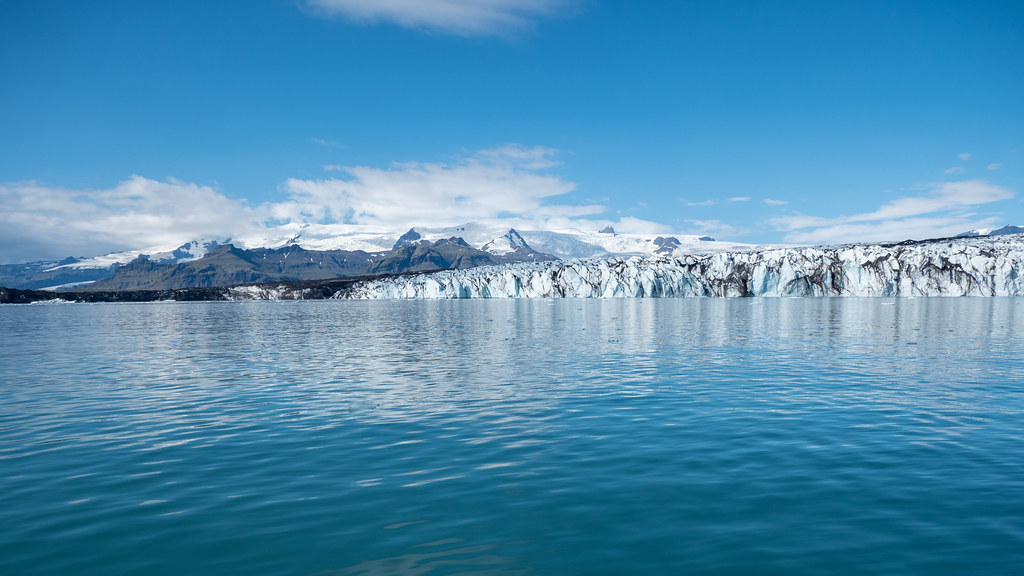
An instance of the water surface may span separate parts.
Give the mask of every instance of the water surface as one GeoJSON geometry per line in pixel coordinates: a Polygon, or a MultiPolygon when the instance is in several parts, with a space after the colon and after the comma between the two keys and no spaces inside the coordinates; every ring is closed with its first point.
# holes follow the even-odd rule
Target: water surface
{"type": "Polygon", "coordinates": [[[1021,574],[1024,556],[1024,301],[1013,299],[640,300],[158,303],[0,307],[0,574],[626,574],[1021,574]]]}

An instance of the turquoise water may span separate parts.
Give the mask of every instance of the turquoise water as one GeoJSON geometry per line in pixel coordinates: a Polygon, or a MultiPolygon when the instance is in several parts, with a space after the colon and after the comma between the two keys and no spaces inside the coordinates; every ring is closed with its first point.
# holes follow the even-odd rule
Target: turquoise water
{"type": "Polygon", "coordinates": [[[1022,574],[1024,561],[1024,301],[1015,299],[747,299],[733,300],[190,303],[0,306],[0,574],[873,574],[1022,574]]]}

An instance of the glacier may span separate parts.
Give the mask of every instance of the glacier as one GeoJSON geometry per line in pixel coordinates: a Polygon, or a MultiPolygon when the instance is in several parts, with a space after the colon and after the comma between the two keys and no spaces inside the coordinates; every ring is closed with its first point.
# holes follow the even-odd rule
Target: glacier
{"type": "MultiPolygon", "coordinates": [[[[1024,235],[1009,236],[913,241],[896,244],[771,248],[756,250],[645,257],[586,259],[523,263],[362,280],[334,294],[334,298],[361,299],[548,298],[734,297],[911,296],[1024,296],[1024,279],[1020,276],[1024,262],[1024,235]]],[[[255,296],[239,293],[237,297],[255,296]]]]}

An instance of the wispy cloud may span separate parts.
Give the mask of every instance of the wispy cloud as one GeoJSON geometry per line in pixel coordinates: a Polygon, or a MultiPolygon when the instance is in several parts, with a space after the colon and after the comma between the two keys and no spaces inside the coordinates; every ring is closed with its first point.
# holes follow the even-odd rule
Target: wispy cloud
{"type": "Polygon", "coordinates": [[[717,238],[730,237],[735,237],[744,233],[744,230],[716,219],[693,219],[685,221],[692,227],[686,233],[697,235],[709,235],[717,238]]]}
{"type": "Polygon", "coordinates": [[[325,147],[331,148],[342,147],[342,144],[334,141],[321,138],[311,138],[307,141],[325,147]]]}
{"type": "Polygon", "coordinates": [[[993,217],[981,218],[967,210],[972,207],[1014,198],[1013,191],[981,180],[968,181],[932,184],[925,195],[903,197],[883,205],[873,212],[830,218],[798,214],[776,217],[769,220],[777,229],[787,232],[785,238],[789,242],[810,243],[891,240],[945,236],[955,234],[970,229],[990,226],[999,219],[993,217]]]}
{"type": "Polygon", "coordinates": [[[980,180],[971,180],[960,182],[949,182],[933,185],[929,195],[903,198],[890,202],[873,212],[848,218],[852,222],[893,219],[911,217],[958,209],[1012,198],[1014,194],[1008,189],[980,180]]]}
{"type": "Polygon", "coordinates": [[[957,155],[962,161],[967,161],[972,157],[972,153],[961,153],[957,155]]]}
{"type": "Polygon", "coordinates": [[[975,218],[966,216],[956,217],[914,218],[895,221],[887,221],[870,224],[860,224],[840,223],[818,229],[788,233],[785,238],[787,242],[820,244],[825,243],[860,242],[871,241],[897,241],[909,239],[919,239],[949,237],[972,229],[991,228],[999,226],[1000,219],[995,217],[975,218]]]}
{"type": "Polygon", "coordinates": [[[692,201],[686,202],[687,206],[696,207],[706,207],[715,205],[718,203],[714,200],[709,200],[699,201],[692,201]]]}
{"type": "Polygon", "coordinates": [[[574,8],[577,0],[306,0],[306,4],[318,13],[330,16],[340,16],[356,22],[365,23],[389,22],[404,27],[465,36],[475,36],[501,34],[517,31],[529,26],[538,19],[564,13],[574,8]]]}
{"type": "Polygon", "coordinates": [[[728,199],[729,202],[746,202],[748,201],[752,198],[748,196],[741,196],[737,197],[733,197],[728,199]]]}
{"type": "Polygon", "coordinates": [[[987,169],[991,171],[997,170],[1001,168],[1003,164],[997,163],[990,163],[992,164],[988,164],[987,169]]]}
{"type": "Polygon", "coordinates": [[[785,201],[767,198],[764,199],[764,203],[770,206],[781,206],[789,204],[789,201],[785,201]]]}
{"type": "Polygon", "coordinates": [[[957,174],[961,174],[965,173],[965,169],[962,167],[956,166],[945,170],[944,172],[947,174],[953,175],[957,174]]]}

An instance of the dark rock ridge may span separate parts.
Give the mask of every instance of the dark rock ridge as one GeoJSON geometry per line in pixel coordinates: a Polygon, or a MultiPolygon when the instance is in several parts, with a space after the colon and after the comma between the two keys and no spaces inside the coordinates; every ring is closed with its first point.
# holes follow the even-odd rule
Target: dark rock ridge
{"type": "Polygon", "coordinates": [[[0,287],[0,304],[28,304],[38,302],[63,302],[86,303],[113,302],[151,302],[167,300],[186,301],[206,301],[227,300],[225,288],[192,288],[177,290],[96,291],[72,291],[24,290],[0,287]]]}
{"type": "Polygon", "coordinates": [[[288,282],[262,283],[215,287],[196,287],[176,289],[150,290],[72,291],[23,290],[0,287],[0,304],[27,304],[43,302],[95,303],[182,301],[220,301],[254,299],[302,299],[311,300],[332,298],[345,293],[355,285],[373,278],[365,276],[356,277],[288,282]]]}
{"type": "Polygon", "coordinates": [[[262,248],[248,250],[240,249],[230,244],[215,246],[201,258],[181,263],[163,264],[141,257],[120,268],[111,277],[96,281],[87,289],[103,291],[146,290],[164,290],[197,287],[215,287],[257,282],[292,281],[353,276],[363,273],[374,260],[374,255],[361,251],[311,251],[294,244],[272,249],[262,248]]]}

